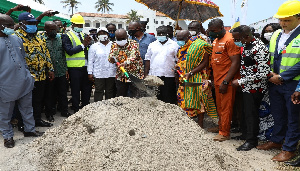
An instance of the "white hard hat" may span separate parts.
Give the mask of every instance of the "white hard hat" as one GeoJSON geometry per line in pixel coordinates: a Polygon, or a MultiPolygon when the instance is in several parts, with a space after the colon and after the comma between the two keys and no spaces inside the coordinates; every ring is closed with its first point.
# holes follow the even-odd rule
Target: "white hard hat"
{"type": "Polygon", "coordinates": [[[97,29],[97,33],[99,33],[99,31],[104,31],[108,33],[109,33],[106,27],[100,27],[97,29]]]}

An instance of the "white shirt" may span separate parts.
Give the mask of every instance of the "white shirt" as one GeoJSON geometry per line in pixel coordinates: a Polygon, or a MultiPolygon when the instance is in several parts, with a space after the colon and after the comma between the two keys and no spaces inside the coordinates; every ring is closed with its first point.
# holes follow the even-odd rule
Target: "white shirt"
{"type": "Polygon", "coordinates": [[[96,78],[104,78],[115,77],[116,75],[116,65],[109,62],[108,59],[112,43],[113,42],[110,42],[106,45],[103,44],[99,42],[96,42],[98,43],[94,43],[89,49],[88,54],[89,58],[88,59],[88,64],[87,71],[88,69],[88,74],[94,74],[92,75],[96,78]]]}
{"type": "Polygon", "coordinates": [[[157,40],[151,43],[148,47],[148,48],[147,52],[145,56],[145,60],[150,60],[150,68],[149,75],[157,76],[174,77],[175,77],[174,71],[172,70],[174,67],[178,59],[177,57],[177,53],[179,48],[178,43],[168,38],[167,42],[164,44],[162,44],[157,40]]]}
{"type": "Polygon", "coordinates": [[[286,47],[284,45],[287,40],[291,35],[300,25],[297,26],[297,27],[288,33],[284,33],[284,30],[282,30],[282,34],[278,43],[278,50],[277,48],[279,54],[280,52],[280,50],[284,50],[286,47]]]}

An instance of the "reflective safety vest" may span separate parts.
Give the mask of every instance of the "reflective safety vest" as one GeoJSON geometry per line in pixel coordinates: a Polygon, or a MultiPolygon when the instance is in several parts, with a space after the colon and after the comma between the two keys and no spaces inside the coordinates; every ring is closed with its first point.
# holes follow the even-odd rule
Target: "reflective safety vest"
{"type": "MultiPolygon", "coordinates": [[[[65,53],[66,55],[67,67],[81,67],[85,66],[85,54],[83,49],[82,51],[72,55],[73,56],[71,56],[66,53],[65,53]]],[[[71,31],[70,30],[67,34],[72,43],[73,47],[74,48],[82,44],[79,38],[71,31]]],[[[83,37],[81,38],[84,39],[84,34],[82,33],[79,34],[83,37]]]]}
{"type": "MultiPolygon", "coordinates": [[[[280,73],[281,73],[288,70],[289,69],[299,62],[300,62],[300,34],[295,38],[287,45],[285,49],[282,50],[282,52],[277,52],[282,54],[282,57],[280,67],[280,73]]],[[[279,35],[282,30],[279,30],[275,31],[270,41],[270,46],[269,50],[271,55],[271,66],[273,72],[274,65],[274,57],[276,45],[276,42],[279,35]]],[[[293,79],[294,80],[300,80],[300,74],[293,79]]]]}

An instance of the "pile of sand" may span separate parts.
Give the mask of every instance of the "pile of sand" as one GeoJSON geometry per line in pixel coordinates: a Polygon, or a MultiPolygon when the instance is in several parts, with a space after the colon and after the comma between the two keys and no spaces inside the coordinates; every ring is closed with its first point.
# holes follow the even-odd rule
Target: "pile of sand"
{"type": "Polygon", "coordinates": [[[24,149],[9,159],[9,163],[8,170],[116,170],[225,170],[253,170],[247,161],[237,159],[225,153],[220,147],[216,146],[200,127],[192,120],[187,117],[185,113],[177,106],[162,102],[154,98],[146,97],[138,99],[120,97],[104,101],[90,104],[64,121],[61,126],[49,130],[41,137],[36,139],[32,142],[24,149]]]}

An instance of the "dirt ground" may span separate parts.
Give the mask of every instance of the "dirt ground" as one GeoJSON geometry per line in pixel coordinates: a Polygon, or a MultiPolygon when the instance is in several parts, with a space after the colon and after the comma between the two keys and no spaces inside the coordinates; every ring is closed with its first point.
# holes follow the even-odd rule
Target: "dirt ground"
{"type": "MultiPolygon", "coordinates": [[[[259,171],[263,171],[286,170],[300,170],[300,169],[291,167],[284,166],[284,164],[272,161],[271,158],[275,155],[280,152],[279,150],[265,151],[261,151],[256,149],[252,149],[251,151],[244,152],[240,152],[236,151],[236,148],[241,145],[244,141],[230,140],[223,142],[214,142],[212,139],[216,134],[205,131],[206,137],[211,139],[211,143],[223,149],[224,153],[228,154],[228,157],[231,158],[240,159],[237,161],[247,161],[244,163],[248,163],[250,168],[256,168],[253,170],[259,171]]],[[[14,148],[10,149],[4,147],[3,144],[3,139],[1,135],[0,141],[2,145],[0,145],[0,163],[1,163],[0,167],[0,171],[4,171],[9,170],[3,166],[5,165],[9,165],[6,160],[10,158],[18,152],[26,147],[26,145],[33,141],[36,138],[28,137],[24,137],[22,133],[17,130],[17,128],[14,128],[15,134],[14,139],[16,143],[14,148]]],[[[206,116],[204,124],[205,129],[206,129],[215,125],[216,122],[217,121],[207,117],[206,116]]],[[[55,117],[54,127],[59,126],[65,118],[61,117],[58,112],[54,117],[55,117]]],[[[50,128],[37,127],[37,131],[45,131],[50,128]]],[[[230,136],[234,136],[238,134],[233,134],[230,136]]],[[[254,169],[250,169],[248,170],[252,170],[254,169]]],[[[198,169],[201,170],[201,168],[198,169]]],[[[264,142],[259,142],[262,143],[264,142]]],[[[229,162],[231,161],[226,161],[229,162]]]]}

